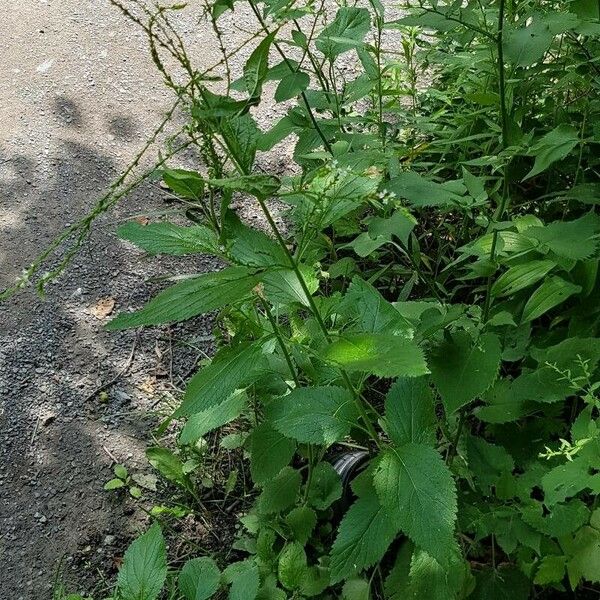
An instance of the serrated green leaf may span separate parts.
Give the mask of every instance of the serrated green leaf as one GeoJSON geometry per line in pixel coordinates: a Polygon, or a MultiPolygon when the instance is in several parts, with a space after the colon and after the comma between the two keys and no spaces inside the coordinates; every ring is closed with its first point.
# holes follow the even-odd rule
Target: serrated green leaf
{"type": "Polygon", "coordinates": [[[333,584],[359,573],[364,569],[373,565],[381,559],[397,533],[397,529],[381,504],[374,490],[357,499],[344,516],[340,524],[336,538],[331,551],[331,583],[333,584]]]}
{"type": "Polygon", "coordinates": [[[281,185],[281,181],[276,177],[272,175],[265,175],[254,174],[250,175],[245,175],[234,177],[217,179],[213,179],[206,181],[212,186],[228,190],[248,193],[259,198],[267,198],[275,194],[279,189],[281,185]]]}
{"type": "Polygon", "coordinates": [[[259,283],[259,278],[250,270],[244,267],[229,267],[214,273],[209,273],[185,280],[163,291],[156,296],[140,310],[133,313],[122,313],[114,319],[107,325],[107,329],[112,330],[182,321],[198,315],[207,313],[243,299],[259,283]]]}
{"type": "Polygon", "coordinates": [[[370,585],[368,581],[364,579],[354,578],[346,581],[342,589],[342,596],[343,600],[370,600],[370,585]]]}
{"type": "Polygon", "coordinates": [[[326,360],[350,371],[361,371],[384,377],[402,376],[407,377],[415,377],[429,373],[422,350],[411,340],[397,336],[381,334],[357,334],[346,336],[337,340],[324,349],[322,356],[326,360]]]}
{"type": "Polygon", "coordinates": [[[491,293],[495,297],[501,297],[511,295],[534,284],[543,278],[550,270],[556,266],[555,261],[545,260],[532,260],[520,265],[516,265],[510,268],[497,279],[492,287],[491,293]]]}
{"type": "Polygon", "coordinates": [[[530,151],[530,155],[535,157],[535,162],[533,167],[522,180],[526,180],[544,171],[554,163],[566,157],[577,145],[580,141],[578,131],[573,127],[566,124],[561,124],[553,130],[545,135],[530,151]]]}
{"type": "Polygon", "coordinates": [[[237,390],[251,383],[264,373],[265,366],[263,361],[262,346],[260,342],[225,348],[218,353],[210,364],[202,368],[188,383],[182,404],[175,413],[175,417],[188,416],[205,411],[224,402],[237,390]]]}
{"type": "Polygon", "coordinates": [[[497,376],[500,364],[501,352],[499,339],[495,334],[487,333],[480,336],[475,342],[466,331],[460,330],[452,333],[452,341],[445,340],[440,345],[433,349],[429,361],[433,381],[437,388],[448,413],[454,412],[486,391],[493,383],[497,376]]]}
{"type": "Polygon", "coordinates": [[[482,421],[489,423],[500,424],[515,421],[527,414],[527,409],[522,398],[521,399],[512,387],[510,379],[500,379],[489,389],[482,395],[482,399],[486,404],[475,409],[475,416],[482,421]]]}
{"type": "Polygon", "coordinates": [[[370,29],[371,23],[370,13],[366,8],[343,7],[337,11],[335,18],[331,24],[324,28],[316,39],[316,46],[328,59],[332,61],[341,54],[359,46],[370,29]]]}
{"type": "Polygon", "coordinates": [[[117,578],[117,586],[120,596],[123,600],[156,600],[161,592],[167,574],[166,551],[165,543],[159,525],[155,523],[147,532],[136,539],[129,547],[125,553],[122,565],[117,578]]]}
{"type": "Polygon", "coordinates": [[[220,572],[216,564],[212,558],[205,557],[188,560],[183,567],[179,575],[178,582],[179,589],[187,600],[206,600],[212,596],[217,590],[220,584],[220,572]]]}
{"type": "Polygon", "coordinates": [[[298,542],[287,543],[280,555],[278,563],[278,572],[279,580],[286,589],[294,590],[299,588],[305,576],[307,569],[307,557],[303,545],[298,542]]]}
{"type": "Polygon", "coordinates": [[[223,402],[200,412],[192,414],[188,419],[180,434],[179,441],[180,444],[190,444],[194,443],[207,433],[231,421],[239,416],[246,406],[247,397],[244,392],[236,392],[223,402]]]}
{"type": "Polygon", "coordinates": [[[296,500],[300,488],[301,480],[301,476],[299,472],[290,467],[284,467],[278,475],[264,483],[263,490],[258,499],[257,506],[259,511],[264,514],[271,514],[280,512],[293,505],[296,500]]]}
{"type": "Polygon", "coordinates": [[[547,585],[551,583],[560,583],[564,579],[566,563],[566,557],[558,555],[549,555],[542,557],[534,578],[534,583],[538,585],[547,585]]]}
{"type": "Polygon", "coordinates": [[[297,71],[286,75],[281,79],[275,92],[275,102],[282,102],[294,98],[307,89],[310,83],[310,77],[307,72],[297,71]]]}
{"type": "Polygon", "coordinates": [[[121,488],[125,486],[125,482],[121,479],[117,478],[113,478],[106,483],[103,488],[104,490],[109,491],[121,488]]]}
{"type": "MultiPolygon", "coordinates": [[[[289,268],[281,268],[277,269],[272,269],[265,273],[262,277],[264,288],[264,292],[271,302],[278,303],[283,305],[296,304],[298,303],[306,307],[310,307],[310,302],[295,271],[289,268]]],[[[319,282],[315,275],[314,270],[305,265],[300,264],[299,267],[301,273],[310,293],[312,294],[319,288],[319,282]]]]}
{"type": "Polygon", "coordinates": [[[598,235],[600,231],[600,218],[593,213],[589,213],[573,221],[557,221],[545,226],[531,227],[522,234],[536,241],[556,255],[560,257],[576,260],[587,260],[596,254],[598,249],[598,235]]]}
{"type": "Polygon", "coordinates": [[[502,566],[496,570],[491,568],[485,569],[476,574],[476,587],[473,593],[469,598],[473,600],[529,600],[531,585],[527,577],[515,567],[509,566],[502,566]]]}
{"type": "Polygon", "coordinates": [[[435,440],[435,430],[436,418],[434,408],[434,398],[427,378],[421,377],[419,378],[402,378],[397,380],[387,393],[385,401],[385,414],[388,434],[395,444],[400,445],[412,442],[417,443],[432,444],[435,440]]]}
{"type": "Polygon", "coordinates": [[[452,475],[437,451],[425,445],[411,443],[400,447],[387,450],[379,457],[373,478],[374,485],[381,503],[397,526],[417,544],[443,565],[447,565],[457,546],[454,537],[454,530],[457,512],[456,489],[452,475]]]}
{"type": "Polygon", "coordinates": [[[186,485],[187,477],[183,470],[183,464],[179,457],[170,450],[166,448],[158,447],[151,447],[146,450],[146,457],[152,466],[160,472],[168,480],[181,485],[186,485]]]}
{"type": "Polygon", "coordinates": [[[128,471],[126,467],[125,466],[120,464],[116,464],[113,469],[115,476],[123,480],[127,479],[128,475],[128,471]]]}
{"type": "Polygon", "coordinates": [[[567,566],[568,575],[572,586],[575,587],[582,578],[594,583],[600,582],[600,531],[592,527],[583,527],[577,533],[573,542],[574,554],[569,560],[567,566]]]}
{"type": "Polygon", "coordinates": [[[122,239],[126,239],[151,254],[168,254],[177,256],[196,253],[215,254],[219,253],[217,236],[213,231],[202,225],[187,227],[178,226],[169,222],[153,223],[145,225],[132,221],[120,227],[117,231],[117,235],[122,239]]]}
{"type": "Polygon", "coordinates": [[[284,436],[267,423],[263,423],[254,428],[250,437],[251,459],[250,463],[252,478],[256,483],[261,484],[271,479],[279,473],[290,461],[295,451],[296,445],[294,441],[284,436]]]}
{"type": "Polygon", "coordinates": [[[375,333],[384,333],[409,337],[412,332],[412,327],[409,321],[387,301],[383,297],[373,286],[356,275],[352,281],[339,307],[338,311],[355,323],[354,328],[362,332],[375,333]]]}
{"type": "Polygon", "coordinates": [[[550,507],[544,506],[540,503],[523,508],[522,513],[522,517],[525,522],[538,531],[546,535],[557,538],[567,535],[576,531],[589,520],[590,512],[585,504],[580,499],[573,499],[565,504],[556,504],[550,507]]]}
{"type": "Polygon", "coordinates": [[[329,445],[342,439],[349,434],[351,428],[358,419],[358,413],[352,395],[345,389],[333,386],[323,387],[297,388],[285,396],[275,399],[269,406],[267,412],[271,425],[284,435],[303,443],[329,445]]]}
{"type": "Polygon", "coordinates": [[[231,600],[254,600],[257,596],[260,583],[260,577],[258,567],[252,559],[247,560],[231,564],[223,571],[223,581],[227,584],[231,584],[228,598],[231,600]]]}
{"type": "Polygon", "coordinates": [[[481,490],[488,495],[492,486],[496,485],[502,476],[506,475],[510,475],[515,466],[513,458],[510,455],[503,447],[492,444],[481,438],[470,435],[467,439],[467,458],[469,466],[479,485],[481,490]]]}
{"type": "Polygon", "coordinates": [[[246,114],[236,115],[226,119],[221,119],[219,126],[219,132],[224,139],[229,152],[243,171],[250,172],[254,163],[258,142],[261,136],[261,132],[253,118],[247,112],[246,114]]]}
{"type": "Polygon", "coordinates": [[[307,499],[309,504],[318,510],[324,510],[330,507],[333,503],[341,498],[343,490],[341,481],[339,475],[329,463],[321,462],[314,467],[312,480],[307,499]]]}
{"type": "Polygon", "coordinates": [[[580,292],[582,287],[571,283],[558,276],[554,276],[545,280],[540,287],[535,290],[527,302],[524,308],[521,320],[522,323],[526,323],[540,317],[553,308],[559,305],[571,296],[580,292]]]}
{"type": "Polygon", "coordinates": [[[161,172],[163,180],[168,187],[174,192],[181,197],[196,200],[200,200],[203,196],[205,184],[203,177],[197,172],[181,169],[173,169],[163,168],[161,172]]]}
{"type": "Polygon", "coordinates": [[[292,533],[294,540],[304,546],[310,537],[317,523],[317,517],[315,511],[306,506],[300,506],[291,510],[285,518],[285,522],[292,533]]]}

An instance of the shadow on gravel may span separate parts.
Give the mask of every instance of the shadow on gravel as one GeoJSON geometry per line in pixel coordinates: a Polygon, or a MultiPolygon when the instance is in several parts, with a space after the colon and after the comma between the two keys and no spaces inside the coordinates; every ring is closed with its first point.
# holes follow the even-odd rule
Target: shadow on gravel
{"type": "MultiPolygon", "coordinates": [[[[85,589],[97,576],[95,568],[114,573],[117,558],[141,523],[132,501],[123,502],[101,488],[111,476],[111,458],[147,470],[142,456],[149,427],[148,412],[171,373],[188,373],[197,359],[197,352],[189,347],[175,345],[162,329],[141,332],[129,371],[106,390],[105,402],[91,392],[117,377],[128,360],[137,333],[131,331],[108,334],[89,310],[100,298],[115,298],[118,310],[143,304],[156,288],[145,281],[145,276],[180,268],[179,263],[145,261],[139,253],[116,242],[113,225],[98,228],[66,274],[48,290],[48,298],[43,302],[30,291],[0,306],[0,561],[2,573],[0,599],[48,600],[55,569],[62,559],[66,577],[85,589]],[[151,383],[157,388],[155,395],[147,389],[151,383]]],[[[0,288],[10,283],[16,273],[55,237],[70,220],[85,213],[121,167],[93,146],[64,136],[58,152],[45,160],[22,154],[8,156],[0,151],[0,288]]],[[[55,100],[55,115],[66,130],[85,131],[82,116],[75,101],[61,96],[55,100]]],[[[135,121],[117,113],[106,120],[107,133],[119,139],[130,139],[138,133],[135,121]]],[[[182,334],[205,348],[211,319],[199,319],[182,334]]],[[[129,209],[148,209],[154,189],[140,189],[127,203],[129,209]]],[[[215,268],[210,260],[193,265],[195,271],[215,268]]]]}

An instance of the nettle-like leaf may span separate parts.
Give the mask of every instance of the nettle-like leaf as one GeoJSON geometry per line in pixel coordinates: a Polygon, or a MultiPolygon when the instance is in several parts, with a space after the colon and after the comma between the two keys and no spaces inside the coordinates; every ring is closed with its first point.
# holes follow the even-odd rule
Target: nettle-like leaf
{"type": "Polygon", "coordinates": [[[165,290],[157,295],[140,310],[130,314],[122,313],[110,322],[106,327],[110,330],[115,330],[148,325],[154,325],[185,320],[218,309],[247,297],[250,292],[261,279],[249,269],[242,267],[229,267],[217,272],[205,274],[185,280],[165,290]]]}
{"type": "Polygon", "coordinates": [[[557,538],[565,536],[575,531],[588,522],[590,516],[590,512],[586,505],[579,499],[573,499],[568,502],[556,504],[549,508],[541,503],[536,503],[526,507],[522,511],[522,518],[529,525],[538,531],[546,535],[557,538]]]}
{"type": "Polygon", "coordinates": [[[539,243],[542,249],[547,249],[557,256],[574,260],[587,260],[596,254],[598,250],[598,237],[600,233],[600,218],[592,212],[587,214],[573,221],[557,221],[545,226],[536,226],[527,228],[522,234],[526,237],[539,243]]]}
{"type": "Polygon", "coordinates": [[[123,563],[118,575],[117,586],[120,596],[124,600],[156,600],[161,592],[167,574],[166,551],[165,543],[159,525],[155,523],[149,530],[134,541],[125,552],[123,563]]]}
{"type": "Polygon", "coordinates": [[[415,377],[429,373],[422,350],[417,345],[414,341],[397,336],[381,334],[364,334],[347,335],[335,341],[327,346],[322,353],[322,357],[328,361],[350,371],[361,371],[384,377],[402,376],[407,377],[415,377]]]}
{"type": "Polygon", "coordinates": [[[412,205],[417,207],[438,206],[442,207],[455,205],[460,202],[461,197],[443,185],[430,180],[412,171],[407,171],[385,183],[387,189],[395,194],[399,197],[407,199],[412,205]]]}
{"type": "Polygon", "coordinates": [[[310,81],[310,76],[305,71],[297,71],[286,75],[281,79],[275,92],[275,98],[276,102],[282,102],[296,97],[308,88],[310,81]]]}
{"type": "Polygon", "coordinates": [[[221,575],[219,570],[213,559],[209,557],[201,557],[188,560],[183,567],[179,575],[178,582],[179,589],[183,595],[188,600],[206,600],[212,596],[219,588],[221,575]]]}
{"type": "Polygon", "coordinates": [[[117,233],[120,238],[127,240],[151,254],[168,254],[178,256],[197,253],[212,254],[219,254],[218,238],[214,232],[207,227],[200,225],[185,227],[166,222],[156,223],[145,225],[133,221],[120,226],[117,233]]]}
{"type": "Polygon", "coordinates": [[[370,284],[359,277],[355,275],[348,289],[338,310],[342,314],[353,321],[357,330],[372,333],[385,333],[407,337],[412,337],[412,324],[370,284]]]}
{"type": "Polygon", "coordinates": [[[427,445],[410,443],[405,445],[384,451],[377,460],[373,480],[380,501],[397,527],[411,538],[413,542],[426,551],[442,565],[447,566],[451,557],[456,551],[457,546],[454,536],[454,531],[457,512],[456,489],[452,475],[437,451],[427,445]]]}
{"type": "Polygon", "coordinates": [[[310,537],[317,523],[317,516],[314,510],[306,506],[300,506],[291,510],[285,518],[285,522],[291,532],[294,539],[301,544],[305,545],[310,537]]]}
{"type": "Polygon", "coordinates": [[[341,54],[361,45],[363,39],[369,31],[371,26],[371,19],[369,11],[365,8],[343,7],[337,11],[335,19],[330,25],[323,29],[316,39],[316,46],[328,59],[332,61],[341,54]]]}
{"type": "Polygon", "coordinates": [[[474,600],[526,600],[530,599],[531,584],[525,575],[515,567],[509,566],[502,566],[496,570],[491,568],[480,571],[476,577],[476,587],[471,597],[474,600]]]}
{"type": "Polygon", "coordinates": [[[163,168],[160,172],[165,183],[171,190],[181,197],[194,200],[201,200],[204,192],[205,184],[204,178],[197,172],[181,169],[173,169],[163,168]]]}
{"type": "Polygon", "coordinates": [[[257,507],[260,512],[264,514],[269,514],[278,513],[288,508],[293,505],[295,501],[300,488],[301,480],[301,476],[299,472],[290,467],[284,467],[274,478],[269,480],[264,483],[263,490],[258,499],[257,503],[257,507]]]}
{"type": "Polygon", "coordinates": [[[562,124],[547,134],[534,146],[530,149],[530,155],[535,157],[535,162],[533,167],[523,179],[525,180],[535,176],[544,171],[554,163],[568,156],[580,141],[579,134],[576,129],[566,124],[562,124]]]}
{"type": "Polygon", "coordinates": [[[510,475],[514,468],[514,460],[510,455],[503,447],[492,444],[481,438],[470,435],[467,439],[467,458],[469,466],[482,491],[489,495],[492,486],[496,485],[503,476],[510,475]]]}
{"type": "Polygon", "coordinates": [[[223,582],[231,585],[229,593],[229,600],[256,600],[260,583],[260,577],[258,567],[254,560],[248,558],[248,560],[237,562],[229,565],[223,572],[223,582]]]}
{"type": "Polygon", "coordinates": [[[182,444],[191,444],[196,442],[207,433],[226,424],[239,416],[246,406],[247,400],[246,392],[240,391],[233,393],[228,399],[221,403],[200,412],[192,414],[188,419],[180,434],[179,441],[182,444]]]}
{"type": "Polygon", "coordinates": [[[445,340],[431,351],[428,361],[431,371],[432,379],[440,394],[445,407],[448,413],[452,413],[482,394],[492,385],[497,376],[500,364],[501,354],[500,342],[497,336],[491,333],[482,334],[477,340],[473,340],[468,332],[460,330],[451,334],[451,341],[445,340]]]}
{"type": "Polygon", "coordinates": [[[377,563],[383,556],[398,532],[386,509],[382,506],[374,489],[370,488],[357,499],[344,516],[340,524],[336,538],[331,551],[331,560],[330,564],[332,584],[348,578],[377,563]]]}
{"type": "Polygon", "coordinates": [[[250,437],[251,459],[250,464],[253,481],[259,484],[266,482],[274,477],[289,463],[296,449],[296,445],[294,441],[286,437],[276,430],[268,423],[263,423],[254,428],[250,437]]]}
{"type": "Polygon", "coordinates": [[[292,590],[299,589],[306,575],[307,569],[307,558],[306,553],[302,544],[298,542],[287,543],[283,549],[279,557],[278,566],[278,574],[281,584],[287,589],[292,590]]]}
{"type": "Polygon", "coordinates": [[[500,424],[515,421],[527,414],[528,408],[523,399],[515,391],[509,379],[499,379],[482,396],[485,405],[475,409],[475,415],[481,420],[488,423],[500,424]]]}
{"type": "Polygon", "coordinates": [[[230,118],[221,120],[219,127],[220,132],[225,141],[229,151],[243,171],[248,172],[252,169],[261,133],[256,123],[249,113],[240,115],[236,115],[230,118]]]}
{"type": "Polygon", "coordinates": [[[307,499],[309,504],[318,510],[324,510],[328,508],[342,496],[343,490],[341,481],[339,475],[329,463],[324,462],[320,462],[313,468],[312,481],[308,493],[307,499]]]}
{"type": "Polygon", "coordinates": [[[400,445],[412,442],[416,443],[433,444],[435,440],[435,432],[436,420],[433,394],[429,384],[429,379],[425,377],[417,378],[402,378],[397,380],[387,393],[385,401],[385,417],[388,434],[395,444],[400,445]]]}
{"type": "Polygon", "coordinates": [[[256,381],[265,371],[265,364],[263,358],[262,343],[246,343],[238,346],[225,348],[217,353],[210,364],[202,368],[188,383],[182,404],[175,413],[175,417],[194,415],[218,406],[227,400],[235,391],[256,381]]]}
{"type": "Polygon", "coordinates": [[[345,389],[333,386],[326,387],[315,387],[297,388],[287,395],[272,401],[267,408],[267,415],[272,426],[283,434],[302,443],[329,445],[342,439],[349,434],[351,428],[358,418],[358,414],[354,400],[351,394],[345,389]]]}
{"type": "Polygon", "coordinates": [[[268,71],[269,52],[274,38],[274,34],[269,34],[264,38],[250,56],[244,66],[244,71],[243,76],[247,92],[251,98],[258,98],[261,96],[262,86],[268,71]]]}

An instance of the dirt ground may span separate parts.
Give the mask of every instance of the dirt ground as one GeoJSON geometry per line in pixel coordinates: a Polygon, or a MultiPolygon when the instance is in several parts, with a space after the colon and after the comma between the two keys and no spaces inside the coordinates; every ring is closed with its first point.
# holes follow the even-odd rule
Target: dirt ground
{"type": "MultiPolygon", "coordinates": [[[[113,459],[143,471],[148,469],[143,456],[148,422],[177,391],[199,358],[211,352],[211,319],[199,319],[183,328],[116,333],[104,333],[102,308],[115,301],[114,311],[143,303],[157,287],[147,279],[159,274],[211,270],[217,266],[209,260],[175,261],[147,258],[115,237],[116,226],[123,218],[164,208],[162,189],[148,184],[98,222],[88,243],[64,277],[50,287],[44,302],[29,290],[0,307],[0,600],[46,600],[52,597],[52,582],[60,562],[66,580],[84,589],[99,579],[97,567],[110,574],[123,547],[145,524],[133,502],[123,502],[101,489],[110,476],[113,459]],[[103,395],[92,392],[114,380],[103,395]]],[[[105,0],[4,0],[0,37],[0,289],[8,286],[28,263],[66,226],[89,209],[142,145],[172,101],[149,57],[144,35],[105,0]]],[[[220,58],[204,24],[198,22],[197,8],[178,17],[180,28],[202,67],[212,65],[220,58]]]]}

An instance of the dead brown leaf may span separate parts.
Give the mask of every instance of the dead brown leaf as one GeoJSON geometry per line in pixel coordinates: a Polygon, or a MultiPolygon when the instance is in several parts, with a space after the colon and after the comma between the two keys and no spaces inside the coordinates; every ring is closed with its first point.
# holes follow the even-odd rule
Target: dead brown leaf
{"type": "Polygon", "coordinates": [[[115,306],[115,299],[111,297],[105,297],[97,301],[95,305],[90,308],[89,311],[92,315],[98,319],[104,319],[109,316],[112,312],[115,306]]]}

